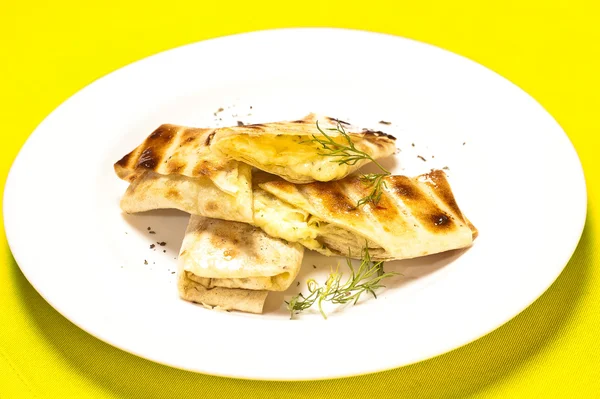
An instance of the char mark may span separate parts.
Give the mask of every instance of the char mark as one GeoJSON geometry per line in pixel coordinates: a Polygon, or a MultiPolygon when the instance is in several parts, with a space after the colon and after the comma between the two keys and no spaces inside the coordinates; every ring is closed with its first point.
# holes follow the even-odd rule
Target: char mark
{"type": "Polygon", "coordinates": [[[316,198],[320,199],[322,206],[329,212],[333,214],[340,213],[346,214],[355,212],[357,210],[356,203],[346,195],[338,183],[328,182],[316,182],[305,185],[299,185],[298,189],[309,199],[316,198]]]}
{"type": "Polygon", "coordinates": [[[428,230],[434,233],[440,233],[453,230],[458,227],[452,217],[444,212],[429,195],[425,194],[412,179],[404,176],[392,176],[388,181],[391,190],[406,207],[409,212],[428,230]]]}
{"type": "Polygon", "coordinates": [[[351,126],[351,124],[347,122],[336,118],[328,117],[327,117],[329,120],[342,125],[351,126]]]}
{"type": "Polygon", "coordinates": [[[209,146],[210,145],[213,138],[215,134],[214,130],[213,132],[208,135],[205,141],[205,146],[209,146]]]}
{"type": "Polygon", "coordinates": [[[385,137],[392,140],[396,140],[397,139],[393,136],[382,131],[378,130],[377,131],[370,129],[363,129],[362,132],[366,135],[371,135],[377,137],[385,137]]]}

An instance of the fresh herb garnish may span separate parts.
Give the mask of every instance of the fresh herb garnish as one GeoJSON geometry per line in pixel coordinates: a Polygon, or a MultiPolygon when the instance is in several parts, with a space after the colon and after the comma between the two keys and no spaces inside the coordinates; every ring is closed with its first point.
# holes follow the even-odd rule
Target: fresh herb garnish
{"type": "Polygon", "coordinates": [[[339,267],[329,275],[324,285],[320,286],[314,279],[310,279],[306,282],[309,293],[306,297],[301,293],[291,298],[289,302],[286,301],[287,307],[290,312],[290,318],[304,310],[309,308],[316,303],[323,318],[328,319],[322,307],[322,302],[330,302],[334,304],[338,304],[357,303],[362,293],[367,292],[371,293],[375,299],[377,298],[375,290],[384,286],[380,283],[383,279],[400,274],[395,272],[384,272],[383,267],[384,261],[373,262],[371,258],[367,245],[362,252],[362,258],[360,266],[356,270],[353,266],[350,257],[347,258],[347,264],[350,270],[351,274],[349,278],[346,282],[342,283],[343,274],[338,271],[339,267]]]}
{"type": "Polygon", "coordinates": [[[356,148],[356,147],[350,136],[345,130],[342,124],[339,121],[336,128],[329,128],[325,130],[339,132],[343,138],[345,142],[340,143],[336,141],[320,127],[317,120],[316,126],[322,137],[318,137],[313,134],[312,139],[307,141],[319,144],[321,146],[319,155],[335,158],[331,162],[336,162],[340,165],[345,164],[351,166],[362,160],[368,160],[373,162],[380,168],[383,173],[369,174],[361,175],[361,180],[372,187],[371,192],[366,196],[358,201],[357,206],[361,206],[369,202],[377,204],[381,197],[383,189],[386,185],[384,178],[391,173],[386,169],[369,154],[356,148]]]}
{"type": "Polygon", "coordinates": [[[364,174],[360,176],[360,180],[365,183],[370,184],[373,188],[369,194],[363,198],[358,201],[357,206],[359,207],[369,202],[371,202],[375,205],[380,201],[383,190],[383,187],[387,187],[386,183],[384,178],[390,174],[388,171],[387,173],[375,174],[364,174]]]}

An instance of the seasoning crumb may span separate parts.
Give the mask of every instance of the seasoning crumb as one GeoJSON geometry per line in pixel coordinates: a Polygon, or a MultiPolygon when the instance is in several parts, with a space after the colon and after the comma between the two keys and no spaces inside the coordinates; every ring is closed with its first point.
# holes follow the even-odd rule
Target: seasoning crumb
{"type": "Polygon", "coordinates": [[[463,147],[466,143],[467,142],[463,142],[462,146],[463,144],[463,147]]]}
{"type": "Polygon", "coordinates": [[[155,248],[155,244],[150,244],[150,249],[151,249],[155,248]]]}
{"type": "Polygon", "coordinates": [[[250,109],[253,109],[253,106],[250,105],[250,109]]]}
{"type": "Polygon", "coordinates": [[[162,242],[157,243],[161,246],[165,246],[167,243],[163,241],[164,242],[162,242]]]}
{"type": "Polygon", "coordinates": [[[245,125],[244,122],[238,120],[237,122],[237,126],[244,126],[245,125]]]}
{"type": "Polygon", "coordinates": [[[410,146],[415,147],[415,144],[413,143],[410,144],[412,145],[410,146]]]}
{"type": "Polygon", "coordinates": [[[317,268],[316,265],[313,265],[313,268],[316,269],[317,268]]]}
{"type": "Polygon", "coordinates": [[[150,229],[149,234],[156,234],[156,232],[151,230],[150,229]]]}
{"type": "Polygon", "coordinates": [[[166,253],[166,250],[163,250],[163,253],[166,253]]]}
{"type": "Polygon", "coordinates": [[[436,157],[433,155],[430,157],[433,159],[436,157]]]}
{"type": "Polygon", "coordinates": [[[297,283],[297,286],[301,285],[300,284],[299,280],[297,283]]]}
{"type": "Polygon", "coordinates": [[[381,120],[377,123],[385,125],[391,125],[391,122],[386,121],[382,120],[381,120]]]}
{"type": "Polygon", "coordinates": [[[171,274],[175,274],[177,272],[173,271],[172,270],[171,274]]]}
{"type": "Polygon", "coordinates": [[[225,108],[220,107],[217,111],[212,114],[215,116],[217,116],[217,114],[225,110],[223,109],[225,108]]]}
{"type": "Polygon", "coordinates": [[[417,157],[423,161],[426,162],[426,160],[423,156],[419,155],[417,157]]]}
{"type": "Polygon", "coordinates": [[[144,260],[144,265],[148,265],[148,264],[147,260],[144,260]]]}
{"type": "Polygon", "coordinates": [[[445,166],[441,169],[447,170],[451,169],[447,166],[445,166]]]}
{"type": "Polygon", "coordinates": [[[150,231],[151,229],[151,227],[147,227],[147,230],[150,231]]]}
{"type": "Polygon", "coordinates": [[[128,232],[125,232],[125,234],[128,234],[128,232]]]}

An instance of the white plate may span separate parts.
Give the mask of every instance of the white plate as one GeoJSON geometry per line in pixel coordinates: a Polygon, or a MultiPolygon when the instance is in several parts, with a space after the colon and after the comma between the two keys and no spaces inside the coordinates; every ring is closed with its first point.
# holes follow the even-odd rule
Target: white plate
{"type": "MultiPolygon", "coordinates": [[[[36,129],[15,160],[6,185],[4,207],[6,233],[14,256],[29,281],[53,307],[81,328],[116,347],[160,363],[209,374],[260,379],[316,379],[354,375],[401,366],[449,351],[492,331],[526,308],[552,284],[572,255],[583,228],[586,211],[586,188],[578,156],[563,131],[539,104],[513,84],[474,62],[428,45],[382,34],[330,29],[293,29],[251,33],[202,42],[158,54],[123,68],[91,84],[61,105],[36,129]],[[264,315],[216,312],[178,300],[173,271],[188,216],[171,210],[123,217],[117,204],[126,186],[113,175],[112,164],[163,122],[197,126],[297,118],[312,110],[396,134],[401,152],[386,163],[397,173],[415,174],[446,166],[459,204],[481,233],[471,249],[409,261],[387,263],[387,269],[403,272],[377,297],[332,313],[327,321],[312,311],[290,322],[280,295],[271,295],[264,315]],[[150,251],[149,243],[166,240],[167,245],[150,251]],[[380,120],[392,121],[391,127],[376,123],[380,120]],[[149,225],[157,234],[148,234],[149,225]]],[[[300,282],[314,274],[325,276],[329,259],[307,254],[300,282]]],[[[298,292],[295,283],[285,297],[298,292]]]]}

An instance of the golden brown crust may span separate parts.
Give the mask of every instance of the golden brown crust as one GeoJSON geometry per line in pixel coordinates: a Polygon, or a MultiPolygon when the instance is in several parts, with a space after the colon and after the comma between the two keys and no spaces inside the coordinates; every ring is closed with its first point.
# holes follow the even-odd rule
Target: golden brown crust
{"type": "Polygon", "coordinates": [[[385,180],[389,186],[390,190],[406,207],[408,212],[412,214],[422,226],[432,232],[450,231],[455,230],[457,226],[452,217],[442,210],[438,206],[427,194],[423,192],[413,180],[404,176],[392,176],[385,180]]]}
{"type": "Polygon", "coordinates": [[[413,215],[420,225],[432,232],[449,232],[457,228],[456,217],[463,223],[467,223],[457,205],[444,174],[440,170],[435,173],[422,175],[417,178],[411,178],[404,176],[390,176],[385,179],[388,190],[383,192],[379,202],[375,205],[357,207],[357,198],[363,198],[372,192],[372,187],[357,176],[351,176],[336,182],[315,182],[307,184],[297,185],[284,181],[275,181],[267,183],[281,192],[293,193],[297,191],[323,214],[342,217],[349,222],[355,221],[359,222],[373,216],[384,225],[391,220],[401,220],[396,203],[403,203],[405,211],[413,215]],[[417,179],[433,178],[436,184],[427,183],[440,199],[444,203],[453,211],[454,216],[446,212],[437,205],[435,200],[420,188],[417,179]]]}
{"type": "Polygon", "coordinates": [[[115,171],[120,178],[130,181],[142,171],[152,171],[161,175],[177,174],[192,177],[204,176],[210,177],[219,172],[233,170],[237,165],[236,161],[226,159],[210,151],[211,140],[215,133],[215,129],[208,128],[204,129],[181,126],[169,124],[165,124],[160,126],[144,140],[142,144],[126,155],[114,165],[115,171]]]}
{"type": "Polygon", "coordinates": [[[211,147],[227,156],[255,167],[266,172],[277,175],[292,183],[307,183],[315,181],[325,181],[338,180],[350,174],[371,161],[366,158],[358,160],[354,163],[343,163],[335,164],[320,155],[322,148],[318,143],[312,143],[313,138],[321,137],[322,131],[337,143],[347,145],[346,139],[351,140],[356,149],[367,154],[374,159],[384,158],[394,153],[396,149],[394,137],[383,132],[366,129],[359,129],[339,119],[314,114],[310,114],[300,120],[253,124],[217,129],[211,147]],[[289,155],[288,151],[283,150],[281,154],[273,154],[271,145],[275,148],[287,148],[298,145],[297,150],[300,161],[289,155]]]}
{"type": "MultiPolygon", "coordinates": [[[[376,205],[370,204],[370,211],[377,221],[381,223],[384,227],[384,230],[389,231],[388,225],[390,221],[395,220],[395,228],[407,228],[405,221],[400,216],[398,209],[389,196],[383,194],[376,205]]],[[[369,184],[367,184],[358,177],[353,177],[351,178],[347,178],[348,191],[356,193],[354,197],[363,198],[371,193],[372,189],[369,184]]]]}
{"type": "MultiPolygon", "coordinates": [[[[262,189],[284,201],[307,212],[325,222],[330,223],[350,232],[356,236],[376,243],[386,251],[373,256],[379,259],[400,259],[434,253],[469,246],[477,235],[477,230],[459,210],[443,170],[433,172],[412,178],[404,176],[387,176],[379,202],[375,205],[369,202],[363,206],[357,206],[358,201],[371,193],[373,187],[358,176],[349,176],[336,182],[319,182],[297,185],[284,181],[271,181],[259,185],[262,189]]],[[[328,237],[340,241],[338,247],[350,244],[338,234],[338,238],[328,237]]],[[[335,252],[335,247],[327,249],[335,252]]]]}
{"type": "Polygon", "coordinates": [[[342,187],[342,186],[333,182],[318,182],[310,184],[302,185],[298,186],[298,190],[308,199],[317,199],[325,211],[332,214],[340,214],[345,216],[343,217],[353,217],[360,218],[360,212],[357,208],[357,203],[347,196],[342,187]]]}
{"type": "Polygon", "coordinates": [[[447,180],[445,172],[441,170],[432,170],[431,172],[421,176],[421,178],[432,190],[436,195],[442,204],[446,205],[457,218],[462,222],[466,223],[471,230],[473,235],[474,240],[478,235],[478,229],[464,216],[457,203],[451,188],[447,180]]]}

